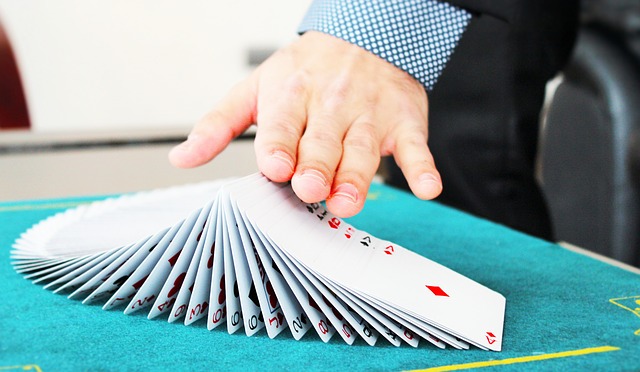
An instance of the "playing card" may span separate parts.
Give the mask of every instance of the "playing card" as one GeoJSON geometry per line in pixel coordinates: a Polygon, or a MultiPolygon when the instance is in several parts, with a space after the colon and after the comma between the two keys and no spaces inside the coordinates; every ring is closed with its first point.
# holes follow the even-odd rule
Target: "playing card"
{"type": "MultiPolygon", "coordinates": [[[[111,256],[118,256],[122,251],[124,247],[123,248],[97,254],[89,255],[83,263],[72,270],[45,285],[44,288],[56,291],[54,288],[58,288],[79,277],[89,270],[102,263],[102,262],[109,261],[111,256]]],[[[38,282],[38,280],[34,280],[34,284],[38,282]]]]}
{"type": "MultiPolygon", "coordinates": [[[[272,243],[258,231],[254,230],[251,225],[246,225],[255,242],[259,241],[261,246],[265,248],[273,261],[278,267],[289,288],[297,301],[310,321],[310,326],[314,328],[320,337],[324,342],[328,342],[335,333],[335,328],[331,326],[329,320],[316,305],[312,306],[315,302],[297,277],[292,273],[291,269],[285,261],[276,253],[272,243]]],[[[289,325],[292,332],[297,332],[297,329],[301,329],[305,323],[302,314],[299,322],[297,318],[292,320],[293,325],[289,325]]]]}
{"type": "MultiPolygon", "coordinates": [[[[298,340],[310,329],[310,325],[302,308],[283,276],[281,270],[265,248],[265,243],[250,225],[246,225],[237,206],[230,204],[235,216],[242,243],[245,249],[245,254],[249,255],[253,252],[256,256],[256,262],[260,262],[263,270],[265,270],[266,277],[270,278],[271,287],[267,286],[267,300],[271,301],[272,298],[277,299],[282,308],[281,314],[275,307],[267,319],[268,324],[284,328],[283,322],[286,320],[293,337],[298,340]],[[270,293],[269,288],[274,292],[270,293]]],[[[273,308],[270,303],[269,309],[273,308]]]]}
{"type": "MultiPolygon", "coordinates": [[[[243,326],[242,320],[244,320],[245,333],[249,336],[254,334],[264,327],[264,322],[256,296],[254,287],[246,258],[240,250],[234,249],[234,245],[238,244],[235,228],[229,232],[229,226],[235,225],[235,220],[229,218],[228,214],[224,208],[226,204],[223,196],[224,188],[220,191],[221,199],[221,206],[219,218],[221,225],[222,246],[224,251],[224,289],[223,294],[226,294],[226,306],[228,314],[226,318],[227,322],[227,331],[232,334],[243,326]]],[[[221,281],[220,285],[221,289],[223,285],[221,281]]]]}
{"type": "MultiPolygon", "coordinates": [[[[495,335],[501,334],[505,302],[504,297],[453,271],[392,243],[386,244],[383,249],[374,250],[363,247],[357,242],[351,241],[347,244],[330,244],[334,239],[347,231],[350,227],[343,221],[328,214],[323,218],[315,218],[291,191],[289,196],[270,212],[275,214],[285,208],[287,212],[276,224],[259,206],[249,204],[238,194],[238,206],[243,209],[256,228],[263,231],[285,251],[310,270],[357,292],[382,301],[406,314],[430,314],[417,319],[453,335],[448,338],[454,342],[456,337],[467,341],[477,346],[497,350],[501,348],[500,343],[487,337],[488,333],[495,335]],[[485,321],[480,322],[476,319],[466,322],[459,320],[460,309],[473,307],[479,311],[485,321]],[[348,260],[349,266],[336,264],[335,256],[345,254],[344,250],[361,250],[350,254],[361,257],[357,260],[348,260]],[[453,297],[430,289],[438,289],[443,281],[448,283],[447,288],[454,293],[453,297]],[[292,221],[308,221],[293,232],[286,228],[292,221]],[[307,245],[295,244],[302,239],[312,243],[307,245]],[[326,221],[323,229],[313,228],[318,224],[322,225],[326,221]],[[386,271],[390,276],[378,274],[386,271]],[[351,275],[355,271],[363,275],[351,275]],[[416,292],[425,296],[415,296],[416,292]]],[[[428,332],[434,330],[422,328],[428,332]]]]}
{"type": "MultiPolygon", "coordinates": [[[[91,293],[112,288],[113,293],[110,299],[105,302],[103,309],[107,310],[117,306],[127,304],[147,278],[148,273],[164,251],[178,231],[182,224],[178,224],[169,229],[165,229],[156,234],[141,244],[139,243],[133,246],[124,254],[116,259],[106,267],[92,279],[88,281],[69,296],[71,298],[75,296],[83,297],[83,293],[87,292],[91,293]],[[95,288],[96,283],[101,283],[102,289],[99,287],[95,288]],[[113,277],[112,281],[108,280],[113,277]]],[[[88,301],[92,298],[90,294],[84,301],[88,301]]]]}
{"type": "MultiPolygon", "coordinates": [[[[208,218],[201,232],[196,239],[197,245],[193,255],[191,257],[187,271],[181,287],[177,295],[172,309],[167,320],[171,323],[177,320],[187,316],[187,311],[190,299],[193,292],[199,263],[202,257],[207,233],[212,230],[208,225],[216,222],[217,207],[215,203],[210,209],[208,218]]],[[[189,317],[192,318],[200,313],[204,313],[208,307],[208,303],[206,302],[196,309],[197,310],[189,313],[189,317]]]]}
{"type": "Polygon", "coordinates": [[[187,308],[187,313],[183,324],[188,325],[206,316],[209,311],[211,298],[211,285],[214,268],[216,273],[223,272],[222,249],[216,250],[216,243],[220,238],[221,232],[220,227],[221,225],[218,216],[220,208],[219,198],[216,198],[216,202],[212,208],[204,237],[204,243],[200,258],[199,258],[193,285],[187,308]]]}
{"type": "MultiPolygon", "coordinates": [[[[153,318],[172,309],[176,297],[184,282],[190,262],[192,261],[195,253],[198,241],[204,232],[206,227],[206,223],[213,203],[209,202],[200,212],[185,242],[179,245],[183,246],[176,255],[170,257],[164,266],[156,266],[150,275],[153,281],[152,275],[158,275],[158,281],[163,282],[162,288],[158,294],[152,307],[148,315],[149,319],[153,318]],[[160,267],[170,271],[167,276],[163,274],[167,271],[160,271],[160,267]]],[[[141,287],[141,292],[144,292],[141,287]]]]}
{"type": "Polygon", "coordinates": [[[394,243],[374,236],[331,214],[322,203],[303,203],[287,183],[272,183],[259,173],[237,180],[206,183],[129,195],[78,207],[46,219],[30,228],[16,240],[11,256],[15,270],[34,282],[87,303],[102,301],[104,310],[123,306],[125,314],[145,309],[150,319],[165,313],[169,322],[184,319],[185,326],[206,317],[208,330],[226,322],[228,332],[232,333],[243,327],[249,337],[263,329],[271,339],[287,328],[295,340],[301,339],[312,327],[322,341],[328,342],[336,332],[349,345],[359,336],[371,346],[384,339],[393,345],[418,347],[420,338],[439,348],[449,345],[462,350],[474,345],[482,349],[501,350],[505,302],[503,296],[460,274],[394,243]]]}

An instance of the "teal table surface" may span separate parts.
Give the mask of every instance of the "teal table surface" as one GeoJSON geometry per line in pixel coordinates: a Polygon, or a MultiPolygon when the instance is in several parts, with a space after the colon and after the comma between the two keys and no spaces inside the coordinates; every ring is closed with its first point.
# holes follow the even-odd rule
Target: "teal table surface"
{"type": "Polygon", "coordinates": [[[374,348],[361,341],[349,347],[337,336],[326,344],[310,331],[300,342],[285,333],[270,340],[264,330],[250,338],[239,332],[230,336],[222,326],[209,332],[204,321],[187,327],[157,319],[149,320],[142,314],[124,315],[121,310],[103,311],[98,305],[88,306],[46,290],[14,272],[9,259],[11,244],[22,232],[41,219],[79,204],[99,200],[103,197],[10,202],[0,204],[0,371],[11,370],[205,370],[411,370],[418,369],[449,370],[475,368],[503,370],[640,370],[640,275],[567,250],[559,246],[432,202],[421,201],[409,194],[383,185],[373,185],[363,212],[349,220],[352,224],[377,236],[395,242],[449,267],[503,294],[507,299],[503,351],[438,349],[423,341],[417,349],[406,345],[396,348],[382,340],[374,348]]]}

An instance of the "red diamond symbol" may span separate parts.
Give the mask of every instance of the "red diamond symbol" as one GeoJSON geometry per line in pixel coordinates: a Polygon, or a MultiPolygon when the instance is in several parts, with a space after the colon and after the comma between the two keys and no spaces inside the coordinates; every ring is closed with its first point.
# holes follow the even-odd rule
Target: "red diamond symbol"
{"type": "Polygon", "coordinates": [[[445,292],[438,286],[432,286],[426,285],[426,286],[434,295],[439,296],[444,296],[449,297],[449,295],[445,292]]]}
{"type": "Polygon", "coordinates": [[[496,342],[496,337],[493,333],[489,332],[486,332],[486,338],[488,342],[490,345],[496,342]]]}

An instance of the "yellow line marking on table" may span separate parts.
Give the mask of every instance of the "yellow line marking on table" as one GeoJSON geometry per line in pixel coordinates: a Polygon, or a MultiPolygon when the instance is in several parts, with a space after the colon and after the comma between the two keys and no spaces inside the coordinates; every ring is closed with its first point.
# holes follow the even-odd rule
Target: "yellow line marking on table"
{"type": "Polygon", "coordinates": [[[59,209],[65,209],[78,206],[84,204],[90,203],[93,201],[78,201],[74,202],[62,202],[46,204],[28,204],[20,205],[4,206],[0,206],[0,212],[26,211],[36,210],[59,209]]]}
{"type": "Polygon", "coordinates": [[[436,367],[418,370],[414,370],[411,372],[416,372],[427,371],[431,372],[440,371],[451,371],[476,368],[523,363],[546,360],[559,358],[570,357],[585,355],[596,353],[608,352],[620,350],[620,347],[608,346],[599,346],[601,347],[596,347],[560,352],[547,354],[535,355],[497,360],[484,361],[461,364],[436,367]]]}
{"type": "Polygon", "coordinates": [[[34,370],[37,372],[42,372],[42,370],[38,365],[32,364],[33,365],[29,365],[9,366],[0,366],[0,371],[17,370],[17,369],[26,370],[34,370]]]}
{"type": "MultiPolygon", "coordinates": [[[[609,299],[610,303],[615,305],[632,313],[638,317],[640,317],[640,296],[630,296],[626,297],[609,299]],[[632,306],[626,306],[626,304],[623,304],[622,301],[625,301],[628,300],[627,302],[633,302],[632,306]],[[631,308],[635,306],[635,309],[631,308]]],[[[633,333],[637,336],[640,336],[640,328],[633,333]]]]}

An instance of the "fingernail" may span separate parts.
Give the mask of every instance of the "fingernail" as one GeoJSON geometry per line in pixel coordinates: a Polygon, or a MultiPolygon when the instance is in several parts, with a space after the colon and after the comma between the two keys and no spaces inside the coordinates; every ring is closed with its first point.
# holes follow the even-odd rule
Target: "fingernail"
{"type": "Polygon", "coordinates": [[[201,140],[201,136],[197,134],[189,134],[186,140],[177,146],[175,147],[178,147],[183,150],[189,150],[190,148],[195,146],[195,144],[201,140]]]}
{"type": "Polygon", "coordinates": [[[332,194],[331,198],[340,198],[354,204],[357,203],[358,197],[358,192],[355,186],[349,183],[343,183],[336,188],[332,194]]]}
{"type": "Polygon", "coordinates": [[[310,169],[302,172],[298,177],[305,180],[305,182],[311,182],[316,183],[323,187],[326,187],[327,183],[322,173],[316,170],[310,169]]]}
{"type": "Polygon", "coordinates": [[[296,193],[303,201],[310,202],[316,202],[326,199],[329,193],[329,188],[326,180],[322,173],[316,170],[309,169],[300,173],[296,173],[291,180],[291,185],[296,193]]]}
{"type": "Polygon", "coordinates": [[[289,174],[293,173],[294,167],[293,161],[289,155],[281,151],[275,151],[271,154],[271,158],[275,160],[282,166],[286,167],[286,168],[289,173],[289,174]]]}
{"type": "Polygon", "coordinates": [[[197,149],[202,146],[198,144],[198,141],[201,141],[201,136],[195,135],[189,135],[186,140],[172,148],[169,153],[169,159],[171,163],[175,166],[180,167],[189,167],[194,166],[197,162],[197,149]]]}
{"type": "Polygon", "coordinates": [[[439,179],[434,175],[430,173],[422,173],[418,178],[419,183],[424,192],[431,194],[436,194],[440,192],[441,186],[439,179]]]}

